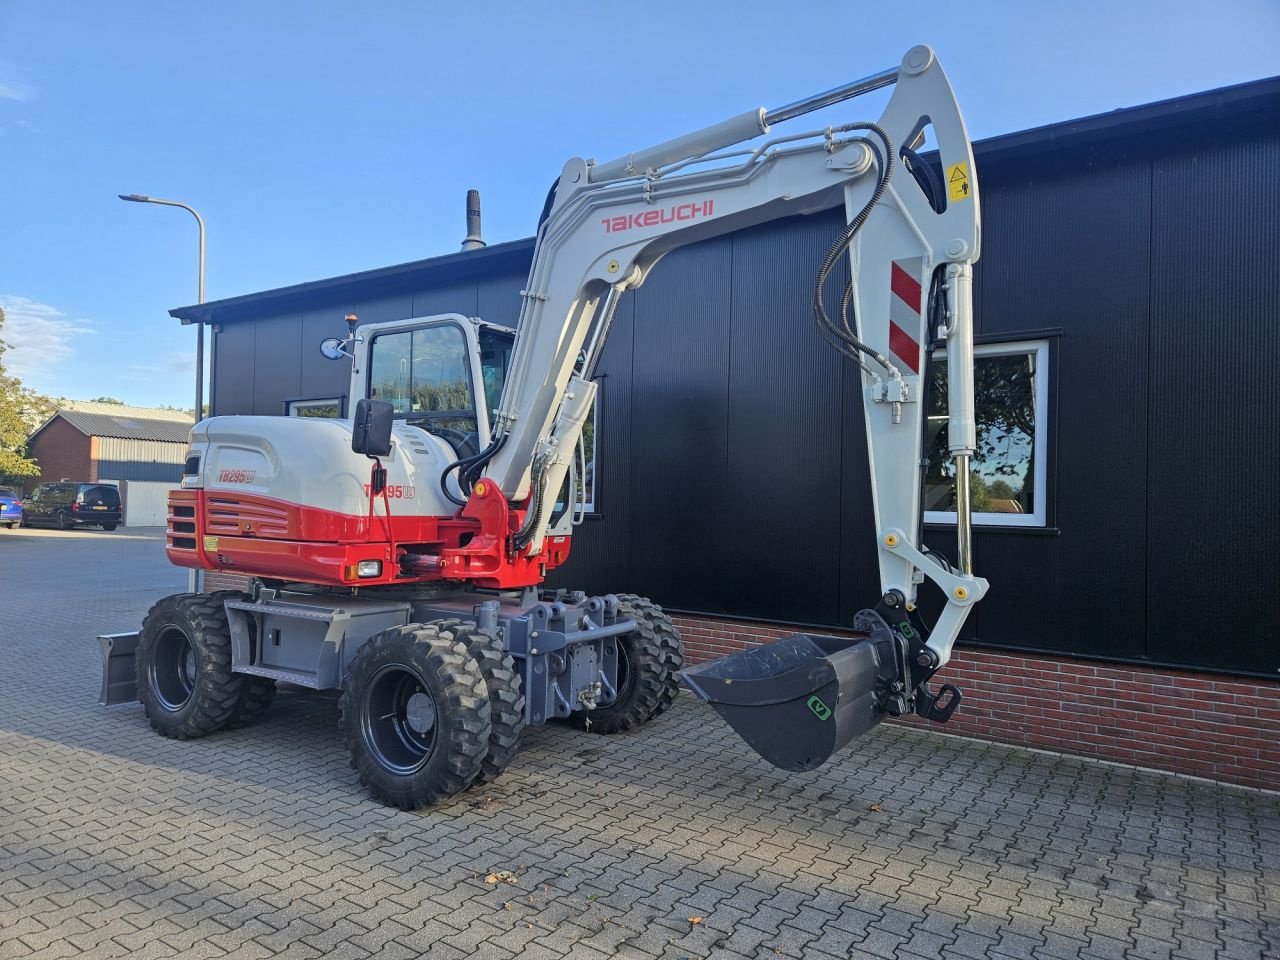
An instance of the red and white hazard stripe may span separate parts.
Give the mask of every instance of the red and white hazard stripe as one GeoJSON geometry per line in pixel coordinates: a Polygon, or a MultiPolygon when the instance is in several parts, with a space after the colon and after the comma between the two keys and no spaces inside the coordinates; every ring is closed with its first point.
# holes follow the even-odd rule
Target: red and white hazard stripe
{"type": "Polygon", "coordinates": [[[921,344],[916,340],[921,323],[922,301],[922,286],[918,279],[922,262],[921,257],[891,262],[891,292],[888,327],[890,351],[913,373],[919,374],[921,362],[921,344]]]}

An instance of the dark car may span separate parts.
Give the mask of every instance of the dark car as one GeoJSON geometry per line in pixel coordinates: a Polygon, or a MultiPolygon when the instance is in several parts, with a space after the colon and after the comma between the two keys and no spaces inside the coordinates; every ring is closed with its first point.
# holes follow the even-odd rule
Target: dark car
{"type": "Polygon", "coordinates": [[[23,525],[50,525],[65,530],[77,526],[98,526],[107,531],[115,530],[121,521],[121,502],[118,488],[112,485],[87,482],[58,482],[40,484],[35,488],[30,497],[22,501],[23,525]]]}
{"type": "Polygon", "coordinates": [[[15,488],[0,486],[0,525],[7,525],[10,530],[20,525],[23,515],[20,496],[15,488]]]}

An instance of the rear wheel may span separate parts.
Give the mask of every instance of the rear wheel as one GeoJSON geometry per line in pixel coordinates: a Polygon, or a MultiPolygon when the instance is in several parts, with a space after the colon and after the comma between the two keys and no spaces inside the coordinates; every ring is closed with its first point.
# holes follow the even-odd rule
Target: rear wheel
{"type": "Polygon", "coordinates": [[[103,530],[109,532],[113,531],[117,528],[118,524],[114,522],[104,523],[101,525],[103,530]]]}
{"type": "Polygon", "coordinates": [[[266,712],[273,700],[276,692],[276,681],[269,678],[246,675],[242,677],[243,683],[242,690],[232,714],[226,725],[228,729],[236,729],[250,725],[260,719],[266,712]]]}
{"type": "Polygon", "coordinates": [[[241,677],[231,672],[231,641],[222,599],[212,595],[180,594],[163,599],[151,608],[143,624],[136,653],[137,689],[153,729],[169,738],[182,739],[204,736],[224,727],[233,715],[244,685],[241,677]]]}
{"type": "Polygon", "coordinates": [[[628,594],[617,594],[620,603],[619,616],[636,621],[637,629],[618,638],[619,661],[617,698],[613,704],[573,716],[574,722],[593,732],[611,734],[629,730],[656,717],[670,706],[678,692],[678,671],[683,667],[683,649],[679,633],[661,607],[646,598],[628,594]]]}
{"type": "Polygon", "coordinates": [[[520,677],[516,670],[512,656],[502,648],[496,638],[478,629],[474,623],[464,622],[454,627],[455,636],[464,643],[480,668],[488,689],[491,712],[491,730],[486,754],[476,781],[482,783],[494,780],[513,760],[518,750],[520,737],[525,725],[525,700],[520,677]]]}
{"type": "Polygon", "coordinates": [[[342,729],[361,783],[380,801],[405,809],[422,809],[466,789],[480,772],[489,748],[491,708],[486,683],[479,664],[453,632],[433,624],[411,624],[378,633],[363,644],[350,666],[340,704],[342,729]]]}
{"type": "Polygon", "coordinates": [[[56,525],[57,529],[65,531],[70,529],[73,524],[69,515],[66,511],[58,511],[56,518],[56,525]]]}
{"type": "MultiPolygon", "coordinates": [[[[263,716],[273,701],[276,691],[276,681],[270,678],[244,674],[239,676],[241,681],[241,690],[232,713],[226,724],[227,729],[235,729],[251,725],[263,716]]],[[[249,594],[233,590],[213,591],[207,595],[218,603],[225,616],[225,602],[231,600],[250,600],[249,594]]],[[[249,629],[253,630],[251,619],[249,629]]]]}

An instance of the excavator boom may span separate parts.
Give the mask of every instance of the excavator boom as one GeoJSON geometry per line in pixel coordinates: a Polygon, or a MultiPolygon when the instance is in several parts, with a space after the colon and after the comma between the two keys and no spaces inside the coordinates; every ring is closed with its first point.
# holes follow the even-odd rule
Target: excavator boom
{"type": "Polygon", "coordinates": [[[762,108],[604,164],[574,158],[565,165],[538,235],[515,346],[490,445],[470,466],[472,510],[478,494],[525,509],[513,544],[527,555],[537,556],[547,535],[571,532],[551,520],[554,497],[574,468],[576,448],[596,389],[592,377],[621,292],[639,287],[664,254],[680,246],[783,217],[844,206],[848,221],[815,274],[814,313],[819,333],[861,369],[881,586],[879,601],[854,624],[867,636],[856,643],[804,635],[684,672],[687,683],[767,757],[782,766],[805,770],[888,714],[915,711],[941,721],[960,700],[953,688],[939,701],[924,684],[947,660],[968,611],[988,588],[972,571],[968,484],[975,439],[973,386],[972,267],[980,252],[979,197],[971,144],[950,86],[930,47],[910,49],[900,66],[770,112],[762,108]],[[957,485],[957,566],[927,554],[920,541],[920,467],[927,369],[935,341],[944,344],[948,375],[948,444],[957,485]],[[879,118],[779,136],[773,126],[887,86],[894,89],[879,118]],[[917,587],[927,579],[942,590],[945,607],[931,631],[917,611],[917,587]],[[936,147],[940,172],[916,152],[929,136],[936,147]],[[798,725],[818,732],[812,744],[793,734],[798,725]],[[842,259],[849,264],[844,285],[832,280],[842,259]],[[770,138],[749,149],[730,149],[766,135],[770,138]]]}

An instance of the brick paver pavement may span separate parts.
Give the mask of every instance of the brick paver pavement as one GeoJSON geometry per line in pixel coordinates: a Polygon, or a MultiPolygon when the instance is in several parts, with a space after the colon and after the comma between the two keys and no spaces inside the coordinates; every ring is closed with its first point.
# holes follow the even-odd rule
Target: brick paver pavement
{"type": "Polygon", "coordinates": [[[181,744],[151,733],[138,705],[98,708],[95,632],[133,627],[155,597],[182,589],[186,574],[167,567],[154,534],[0,532],[0,619],[7,665],[0,673],[0,958],[114,957],[673,958],[1253,958],[1280,956],[1280,797],[884,725],[822,771],[785,777],[756,759],[710,712],[683,695],[670,714],[632,736],[605,738],[557,727],[533,730],[506,776],[439,809],[410,815],[378,806],[361,792],[338,740],[334,697],[287,691],[257,727],[181,744]],[[492,871],[512,871],[515,882],[485,882],[492,871]]]}

